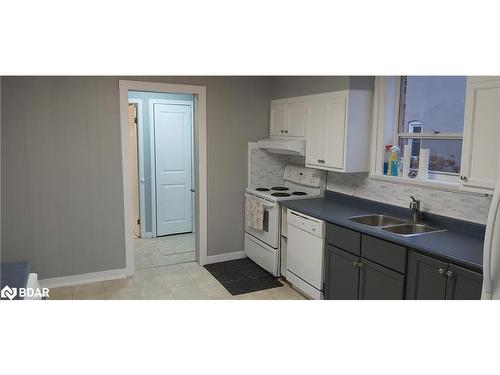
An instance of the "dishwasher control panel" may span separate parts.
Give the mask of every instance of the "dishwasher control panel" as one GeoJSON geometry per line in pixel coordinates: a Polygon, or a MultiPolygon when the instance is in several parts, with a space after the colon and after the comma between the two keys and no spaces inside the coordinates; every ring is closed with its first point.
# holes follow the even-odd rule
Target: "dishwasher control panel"
{"type": "Polygon", "coordinates": [[[288,224],[296,227],[306,232],[314,235],[321,238],[325,238],[325,223],[321,220],[292,210],[288,210],[287,217],[288,224]]]}

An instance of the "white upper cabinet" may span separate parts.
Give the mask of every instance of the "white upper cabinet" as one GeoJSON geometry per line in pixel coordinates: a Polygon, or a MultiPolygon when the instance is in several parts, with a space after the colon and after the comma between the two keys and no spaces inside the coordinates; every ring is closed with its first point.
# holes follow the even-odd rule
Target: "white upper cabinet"
{"type": "Polygon", "coordinates": [[[460,182],[463,190],[487,193],[492,193],[495,187],[495,182],[500,174],[500,165],[499,161],[500,147],[500,79],[496,77],[468,77],[466,101],[461,171],[460,182]]]}
{"type": "Polygon", "coordinates": [[[287,103],[275,103],[271,102],[271,106],[270,129],[270,136],[285,136],[285,130],[287,127],[288,111],[288,107],[287,103]]]}
{"type": "Polygon", "coordinates": [[[298,101],[300,102],[290,102],[288,105],[288,125],[286,129],[286,135],[296,137],[305,137],[306,108],[305,102],[298,101]]]}
{"type": "Polygon", "coordinates": [[[305,137],[305,111],[306,105],[304,101],[297,100],[293,99],[282,99],[271,101],[270,135],[273,136],[296,137],[305,137]]]}
{"type": "Polygon", "coordinates": [[[369,152],[370,122],[372,95],[372,91],[350,90],[314,95],[310,96],[306,103],[306,166],[321,169],[340,172],[367,172],[369,168],[369,152]]]}

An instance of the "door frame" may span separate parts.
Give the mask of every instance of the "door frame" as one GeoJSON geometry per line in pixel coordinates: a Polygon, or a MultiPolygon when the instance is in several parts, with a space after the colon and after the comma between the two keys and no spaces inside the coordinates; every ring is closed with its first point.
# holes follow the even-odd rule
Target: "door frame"
{"type": "Polygon", "coordinates": [[[119,80],[120,127],[121,133],[122,164],[124,215],[124,227],[126,264],[127,276],[133,276],[135,272],[134,249],[132,238],[131,201],[131,192],[129,171],[130,152],[128,142],[128,91],[145,91],[178,94],[193,94],[193,118],[195,178],[194,184],[195,194],[195,210],[196,214],[195,221],[195,252],[197,262],[201,265],[206,264],[207,260],[207,152],[206,129],[206,86],[200,86],[164,83],[140,81],[119,80]]]}
{"type": "MultiPolygon", "coordinates": [[[[154,120],[154,104],[163,104],[182,105],[189,106],[191,110],[192,122],[191,136],[192,152],[194,149],[194,120],[193,116],[194,96],[193,97],[193,101],[189,102],[181,100],[165,99],[149,99],[150,140],[151,162],[151,186],[152,208],[152,234],[153,238],[157,237],[157,228],[156,215],[157,211],[156,200],[156,150],[155,144],[156,130],[154,120]]],[[[192,161],[191,170],[194,171],[194,153],[192,153],[192,161]]],[[[194,212],[194,202],[192,202],[192,215],[194,212]]],[[[191,188],[193,188],[193,173],[192,175],[191,188]]],[[[195,226],[193,221],[192,226],[194,231],[195,226]]]]}
{"type": "Polygon", "coordinates": [[[139,199],[140,230],[141,238],[146,238],[145,223],[145,188],[144,183],[145,179],[144,172],[144,149],[143,145],[144,137],[144,128],[142,112],[143,110],[143,104],[142,99],[136,99],[130,98],[127,103],[137,104],[137,128],[136,126],[137,134],[137,149],[138,153],[137,158],[138,165],[139,199]]]}

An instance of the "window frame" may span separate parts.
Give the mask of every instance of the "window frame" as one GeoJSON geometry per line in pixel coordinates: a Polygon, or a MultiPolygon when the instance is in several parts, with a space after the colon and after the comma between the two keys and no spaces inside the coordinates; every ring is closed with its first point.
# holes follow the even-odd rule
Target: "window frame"
{"type": "MultiPolygon", "coordinates": [[[[424,140],[457,140],[462,141],[462,146],[463,148],[463,132],[453,132],[431,133],[424,133],[422,132],[418,133],[410,132],[406,133],[399,130],[404,129],[404,125],[402,122],[404,109],[401,102],[404,89],[403,80],[408,76],[398,76],[399,82],[398,109],[397,113],[398,115],[397,122],[394,127],[395,134],[394,135],[394,144],[399,146],[401,139],[424,140]]],[[[435,180],[454,181],[459,182],[460,172],[456,173],[428,170],[429,179],[435,180]]],[[[425,127],[421,123],[420,126],[425,127]]],[[[462,152],[462,148],[461,148],[460,152],[462,152]]]]}
{"type": "Polygon", "coordinates": [[[435,133],[409,133],[399,132],[402,106],[401,105],[401,86],[403,76],[377,76],[375,79],[373,113],[372,141],[371,145],[372,149],[372,154],[370,169],[370,177],[376,179],[411,185],[423,186],[440,190],[450,190],[454,191],[459,190],[459,174],[435,171],[429,171],[429,178],[425,180],[413,179],[401,176],[388,176],[383,174],[384,151],[384,147],[391,138],[394,145],[399,145],[399,139],[462,140],[462,153],[463,151],[463,132],[450,132],[434,134],[435,133]]]}

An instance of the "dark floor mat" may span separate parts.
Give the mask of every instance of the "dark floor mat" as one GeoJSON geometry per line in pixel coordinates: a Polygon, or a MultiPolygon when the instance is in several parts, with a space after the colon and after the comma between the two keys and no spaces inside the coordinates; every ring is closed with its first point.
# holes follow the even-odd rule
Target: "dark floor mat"
{"type": "Polygon", "coordinates": [[[245,258],[205,265],[204,267],[233,295],[243,294],[283,286],[280,282],[270,274],[248,258],[245,258]]]}

